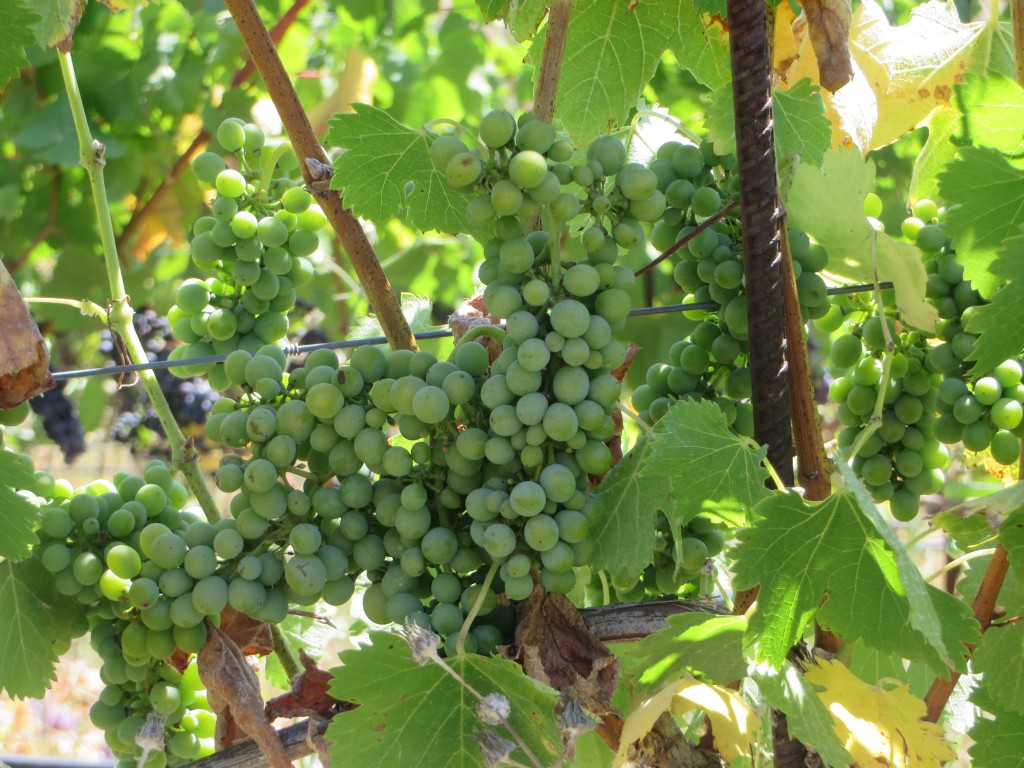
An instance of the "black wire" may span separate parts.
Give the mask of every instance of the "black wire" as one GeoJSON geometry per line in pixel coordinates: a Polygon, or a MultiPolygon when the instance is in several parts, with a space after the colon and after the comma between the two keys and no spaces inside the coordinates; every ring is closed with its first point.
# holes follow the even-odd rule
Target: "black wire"
{"type": "MultiPolygon", "coordinates": [[[[160,360],[139,364],[117,365],[52,373],[55,381],[103,375],[117,375],[148,370],[168,369],[181,366],[223,362],[229,355],[221,354],[186,359],[160,360]]],[[[288,345],[282,349],[287,357],[324,349],[341,349],[369,345],[387,344],[387,339],[383,336],[361,338],[304,345],[288,345]]],[[[632,318],[685,311],[718,309],[719,305],[713,301],[634,309],[629,314],[632,318]]],[[[827,289],[828,295],[843,295],[875,290],[875,284],[858,284],[827,289]]],[[[445,329],[414,334],[416,341],[444,338],[452,335],[452,330],[445,329]]],[[[880,282],[877,287],[881,289],[893,288],[892,283],[880,282]]]]}

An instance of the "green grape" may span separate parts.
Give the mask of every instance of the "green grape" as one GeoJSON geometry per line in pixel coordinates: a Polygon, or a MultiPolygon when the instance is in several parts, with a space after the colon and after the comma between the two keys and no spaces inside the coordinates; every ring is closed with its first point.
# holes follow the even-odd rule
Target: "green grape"
{"type": "Polygon", "coordinates": [[[246,138],[246,134],[242,124],[229,120],[225,120],[218,128],[216,134],[218,143],[228,152],[236,152],[242,148],[246,138]]]}
{"type": "MultiPolygon", "coordinates": [[[[546,160],[542,154],[527,149],[514,155],[509,164],[508,171],[509,179],[521,189],[526,190],[534,189],[544,181],[548,173],[546,160]]],[[[555,194],[557,195],[560,186],[555,178],[555,194]]]]}
{"type": "Polygon", "coordinates": [[[543,552],[548,550],[555,546],[559,539],[559,530],[556,521],[548,515],[538,515],[528,519],[523,531],[525,541],[534,551],[543,552]]]}
{"type": "Polygon", "coordinates": [[[618,173],[625,163],[627,155],[624,144],[617,138],[610,136],[599,136],[588,146],[586,154],[588,161],[596,161],[605,175],[610,176],[618,173]]]}
{"type": "Polygon", "coordinates": [[[232,169],[227,169],[218,173],[214,181],[214,186],[221,195],[227,198],[240,198],[245,191],[246,187],[246,182],[244,176],[240,173],[232,169]]]}
{"type": "Polygon", "coordinates": [[[696,216],[703,217],[709,217],[721,210],[722,204],[719,193],[713,187],[700,187],[693,194],[690,203],[691,208],[696,216]]]}
{"type": "Polygon", "coordinates": [[[283,208],[290,213],[296,214],[301,213],[309,208],[313,201],[312,195],[306,190],[301,187],[291,187],[282,194],[281,201],[283,208]]]}
{"type": "Polygon", "coordinates": [[[543,154],[548,153],[555,141],[556,135],[554,129],[549,123],[538,120],[530,120],[519,128],[516,138],[516,143],[521,149],[533,151],[543,154]]]}
{"type": "Polygon", "coordinates": [[[432,528],[424,535],[420,544],[420,548],[427,561],[436,565],[443,565],[449,563],[458,551],[458,541],[454,532],[447,528],[432,528]]]}
{"type": "Polygon", "coordinates": [[[226,168],[226,164],[223,158],[219,155],[215,153],[206,151],[199,154],[191,161],[191,166],[196,178],[208,184],[213,184],[218,174],[226,168]]]}
{"type": "Polygon", "coordinates": [[[479,132],[480,137],[486,146],[497,149],[505,146],[512,140],[516,131],[516,122],[514,117],[507,111],[503,109],[494,109],[483,116],[480,123],[479,132]]]}
{"type": "Polygon", "coordinates": [[[479,178],[482,172],[482,167],[479,157],[469,152],[461,152],[450,159],[445,167],[445,172],[449,183],[454,187],[464,187],[474,184],[479,178]]]}
{"type": "Polygon", "coordinates": [[[193,588],[191,597],[194,608],[200,613],[209,616],[217,616],[224,610],[228,603],[228,583],[219,576],[211,575],[196,582],[193,588]]]}
{"type": "Polygon", "coordinates": [[[120,578],[127,579],[132,579],[140,574],[142,567],[142,561],[138,552],[126,544],[115,544],[108,549],[105,556],[107,567],[120,578]]]}

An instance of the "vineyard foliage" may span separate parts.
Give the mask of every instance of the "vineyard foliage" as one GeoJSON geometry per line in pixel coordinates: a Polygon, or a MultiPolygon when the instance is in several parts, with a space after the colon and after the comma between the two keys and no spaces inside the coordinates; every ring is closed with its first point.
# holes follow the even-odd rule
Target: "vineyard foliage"
{"type": "Polygon", "coordinates": [[[767,3],[763,61],[774,118],[773,147],[738,146],[736,125],[756,112],[733,77],[730,47],[752,47],[722,0],[479,0],[474,4],[377,0],[44,0],[0,5],[0,403],[0,573],[0,692],[15,699],[44,696],[73,640],[88,635],[105,688],[89,714],[119,765],[182,766],[251,735],[274,767],[289,763],[272,725],[274,716],[329,718],[319,755],[338,764],[494,765],[777,764],[940,766],[965,749],[978,768],[1021,766],[1024,752],[1024,499],[1018,477],[1024,428],[1024,95],[1021,43],[996,5],[972,16],[972,4],[767,3]],[[788,360],[792,431],[772,432],[755,363],[784,344],[788,360]],[[751,196],[779,194],[781,266],[752,264],[751,196]],[[128,445],[139,465],[73,485],[66,466],[113,440],[128,445]],[[315,625],[346,605],[365,642],[316,663],[315,625]],[[778,188],[751,188],[751,153],[775,153],[778,188]],[[765,296],[785,308],[789,339],[747,309],[765,296]],[[250,662],[261,655],[268,680],[291,693],[264,706],[250,662]],[[150,368],[48,380],[49,373],[131,363],[150,368]],[[922,566],[923,540],[946,556],[940,570],[922,566]],[[770,465],[780,446],[798,471],[770,465]]]}

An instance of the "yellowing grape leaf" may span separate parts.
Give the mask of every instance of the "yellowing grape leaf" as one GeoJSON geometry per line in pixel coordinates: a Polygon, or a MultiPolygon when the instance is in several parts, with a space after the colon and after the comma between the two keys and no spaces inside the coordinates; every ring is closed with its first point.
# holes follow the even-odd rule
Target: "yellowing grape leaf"
{"type": "Polygon", "coordinates": [[[904,321],[922,330],[933,331],[937,320],[937,311],[925,298],[926,275],[919,250],[908,243],[897,241],[883,233],[876,233],[863,214],[863,200],[873,188],[875,171],[873,162],[864,159],[856,152],[832,149],[826,152],[821,169],[805,164],[797,166],[785,203],[790,225],[807,233],[826,249],[829,255],[828,273],[851,282],[874,282],[873,254],[879,280],[894,282],[896,303],[904,321]]]}
{"type": "MultiPolygon", "coordinates": [[[[936,108],[948,104],[953,94],[953,86],[962,80],[975,47],[989,30],[987,25],[961,23],[953,6],[936,0],[914,7],[908,23],[895,27],[890,25],[881,6],[873,0],[865,0],[854,14],[849,35],[853,79],[833,94],[823,93],[827,113],[833,125],[833,146],[855,146],[863,152],[889,144],[916,126],[936,108]]],[[[778,7],[775,69],[784,87],[808,76],[818,82],[818,59],[811,43],[805,16],[795,18],[787,3],[778,7]]]]}
{"type": "Polygon", "coordinates": [[[70,39],[79,22],[87,0],[34,0],[31,4],[33,9],[40,18],[34,27],[36,36],[36,41],[40,47],[46,47],[59,45],[70,39]]]}
{"type": "Polygon", "coordinates": [[[149,4],[152,0],[99,0],[104,4],[109,7],[112,11],[116,13],[126,9],[131,9],[143,7],[149,4]]]}
{"type": "Polygon", "coordinates": [[[693,679],[685,679],[667,686],[635,707],[624,721],[618,750],[613,767],[621,768],[628,758],[630,745],[647,735],[663,712],[669,711],[678,716],[694,709],[703,710],[711,723],[715,747],[726,762],[749,754],[761,730],[761,720],[746,704],[739,692],[719,686],[705,684],[693,679]]]}
{"type": "Polygon", "coordinates": [[[943,740],[943,728],[933,723],[925,722],[926,708],[923,701],[911,695],[908,686],[900,684],[888,689],[864,683],[839,662],[820,660],[807,669],[804,676],[816,689],[816,693],[829,709],[840,737],[858,765],[885,765],[894,768],[939,768],[942,763],[955,758],[955,751],[943,740]]]}
{"type": "Polygon", "coordinates": [[[9,409],[53,387],[53,380],[49,368],[48,352],[37,326],[32,319],[13,279],[0,262],[0,409],[9,409]]]}

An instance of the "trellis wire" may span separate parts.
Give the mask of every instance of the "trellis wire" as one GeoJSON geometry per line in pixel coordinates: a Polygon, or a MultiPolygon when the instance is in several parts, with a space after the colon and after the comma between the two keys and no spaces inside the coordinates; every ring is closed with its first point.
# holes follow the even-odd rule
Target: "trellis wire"
{"type": "MultiPolygon", "coordinates": [[[[168,369],[181,366],[223,362],[228,357],[227,353],[183,359],[151,361],[146,363],[117,365],[52,373],[55,381],[103,375],[117,375],[148,370],[168,369]]],[[[323,349],[344,349],[367,345],[387,344],[387,339],[383,336],[361,338],[304,345],[287,345],[283,349],[286,356],[293,356],[323,349]]],[[[639,317],[695,310],[718,309],[719,305],[714,302],[697,302],[636,309],[628,313],[632,317],[639,317]]],[[[844,295],[874,290],[875,284],[858,284],[827,289],[828,295],[844,295]]],[[[416,341],[444,338],[453,335],[450,329],[433,330],[415,334],[416,341]]],[[[880,282],[877,287],[881,289],[889,289],[894,286],[889,282],[880,282]]]]}

